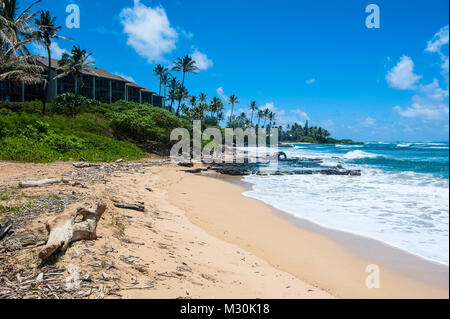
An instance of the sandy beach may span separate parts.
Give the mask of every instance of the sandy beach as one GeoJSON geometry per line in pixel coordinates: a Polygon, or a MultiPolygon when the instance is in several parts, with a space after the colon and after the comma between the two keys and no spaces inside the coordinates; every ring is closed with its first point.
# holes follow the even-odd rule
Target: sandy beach
{"type": "MultiPolygon", "coordinates": [[[[186,169],[169,163],[163,159],[155,158],[144,162],[118,164],[106,174],[103,167],[92,168],[86,173],[78,171],[69,163],[44,165],[0,162],[0,187],[16,190],[16,202],[56,193],[63,198],[68,194],[75,198],[64,209],[75,209],[86,202],[104,201],[109,206],[98,227],[98,240],[75,242],[55,264],[61,268],[75,263],[80,269],[80,279],[89,276],[90,282],[86,282],[87,298],[353,298],[448,298],[448,267],[436,265],[405,254],[397,254],[392,248],[379,246],[366,239],[351,244],[355,239],[327,232],[290,218],[263,203],[241,195],[246,186],[228,178],[185,173],[186,169]],[[91,180],[75,185],[55,185],[45,188],[17,190],[17,183],[22,180],[76,175],[82,173],[86,176],[104,176],[101,182],[91,180]],[[379,265],[381,273],[381,288],[367,289],[365,267],[374,263],[379,265]],[[115,208],[116,201],[127,202],[145,202],[145,213],[115,208]]],[[[0,271],[5,272],[6,264],[15,266],[14,272],[39,273],[38,247],[33,249],[18,249],[1,256],[0,271]]],[[[25,232],[45,239],[44,221],[53,216],[54,212],[44,208],[42,213],[13,234],[19,239],[25,232]]],[[[12,198],[1,205],[14,205],[12,198]]]]}

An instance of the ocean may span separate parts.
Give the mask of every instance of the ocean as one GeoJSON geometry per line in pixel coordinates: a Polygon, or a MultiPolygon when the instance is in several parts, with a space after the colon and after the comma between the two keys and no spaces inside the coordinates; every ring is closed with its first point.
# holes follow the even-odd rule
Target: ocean
{"type": "Polygon", "coordinates": [[[279,148],[290,157],[305,157],[323,160],[323,165],[335,166],[340,164],[346,168],[362,170],[362,176],[293,175],[273,176],[247,175],[244,180],[252,185],[252,189],[244,193],[245,196],[258,199],[282,211],[325,227],[355,234],[377,240],[432,261],[448,265],[449,261],[449,142],[424,143],[386,142],[368,142],[363,144],[351,145],[299,145],[293,144],[292,148],[279,148]]]}

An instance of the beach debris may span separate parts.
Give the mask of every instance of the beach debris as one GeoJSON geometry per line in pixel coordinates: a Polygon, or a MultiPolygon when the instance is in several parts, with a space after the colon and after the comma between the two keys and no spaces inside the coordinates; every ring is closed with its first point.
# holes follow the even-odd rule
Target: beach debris
{"type": "Polygon", "coordinates": [[[63,181],[61,178],[57,178],[59,179],[47,179],[35,181],[23,181],[19,182],[19,186],[22,188],[40,187],[44,187],[49,186],[60,183],[63,181]]]}
{"type": "Polygon", "coordinates": [[[94,167],[98,167],[102,166],[100,164],[96,164],[84,162],[77,162],[73,163],[73,165],[75,168],[85,168],[94,167]]]}
{"type": "Polygon", "coordinates": [[[94,240],[97,238],[96,233],[97,224],[107,207],[104,203],[99,203],[95,212],[88,208],[79,208],[74,212],[72,211],[64,212],[47,222],[46,226],[49,236],[47,243],[39,253],[39,257],[43,260],[45,260],[58,250],[65,251],[71,242],[82,240],[94,240]]]}
{"type": "Polygon", "coordinates": [[[13,224],[11,220],[9,220],[6,224],[2,225],[0,223],[0,241],[8,234],[12,227],[12,223],[13,224]]]}
{"type": "Polygon", "coordinates": [[[123,162],[123,159],[121,158],[117,160],[116,159],[115,163],[119,163],[123,162]]]}
{"type": "Polygon", "coordinates": [[[128,203],[114,203],[114,206],[118,208],[132,210],[140,211],[141,212],[145,212],[145,203],[141,202],[138,202],[134,204],[128,203]]]}
{"type": "Polygon", "coordinates": [[[153,189],[152,189],[148,187],[144,189],[148,190],[146,191],[153,192],[153,189]]]}

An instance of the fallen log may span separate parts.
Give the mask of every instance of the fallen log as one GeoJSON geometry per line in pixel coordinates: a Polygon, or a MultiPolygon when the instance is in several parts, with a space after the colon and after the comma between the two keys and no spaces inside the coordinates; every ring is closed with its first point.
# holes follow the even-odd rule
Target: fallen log
{"type": "Polygon", "coordinates": [[[23,181],[19,182],[19,186],[22,188],[40,187],[44,187],[49,186],[63,182],[62,181],[62,179],[58,178],[60,179],[47,179],[35,181],[23,181]]]}
{"type": "Polygon", "coordinates": [[[59,250],[66,251],[70,243],[81,240],[94,240],[97,238],[96,233],[97,224],[107,207],[104,203],[100,203],[97,207],[96,211],[86,208],[79,208],[75,211],[67,211],[46,222],[46,228],[49,235],[47,243],[39,253],[39,256],[43,261],[59,250]]]}
{"type": "Polygon", "coordinates": [[[134,210],[142,212],[145,212],[145,207],[143,203],[129,204],[131,203],[114,203],[114,206],[118,208],[125,209],[134,210]]]}

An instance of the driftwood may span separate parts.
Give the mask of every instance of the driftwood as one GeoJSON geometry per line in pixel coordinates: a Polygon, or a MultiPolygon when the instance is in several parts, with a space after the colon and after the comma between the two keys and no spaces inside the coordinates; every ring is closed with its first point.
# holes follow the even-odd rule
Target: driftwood
{"type": "Polygon", "coordinates": [[[52,186],[50,185],[61,183],[62,181],[62,179],[58,178],[60,179],[47,179],[35,181],[23,181],[19,183],[19,186],[22,188],[41,187],[52,186]]]}
{"type": "Polygon", "coordinates": [[[0,240],[2,240],[8,233],[11,230],[12,226],[12,221],[8,221],[5,225],[2,226],[0,223],[0,240]]]}
{"type": "Polygon", "coordinates": [[[71,242],[82,240],[94,240],[97,238],[96,233],[97,224],[107,207],[104,203],[100,203],[95,211],[85,208],[78,208],[75,212],[71,211],[65,212],[50,220],[46,224],[46,228],[49,234],[49,237],[47,243],[39,253],[39,257],[44,260],[51,256],[55,252],[60,249],[64,252],[68,247],[71,242]]]}
{"type": "Polygon", "coordinates": [[[100,164],[95,164],[83,162],[77,162],[72,165],[76,168],[83,168],[96,167],[100,167],[100,164]]]}
{"type": "Polygon", "coordinates": [[[145,208],[144,203],[138,203],[134,204],[126,203],[115,203],[114,206],[118,208],[125,209],[134,210],[142,212],[145,212],[145,208]]]}

